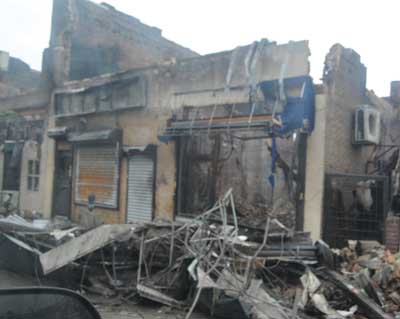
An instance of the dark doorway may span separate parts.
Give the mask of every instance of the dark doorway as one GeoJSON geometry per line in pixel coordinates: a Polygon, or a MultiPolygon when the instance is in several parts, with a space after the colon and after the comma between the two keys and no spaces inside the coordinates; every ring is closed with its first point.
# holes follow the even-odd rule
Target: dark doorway
{"type": "Polygon", "coordinates": [[[68,217],[70,217],[71,201],[71,195],[72,173],[72,150],[65,150],[61,151],[57,151],[56,156],[55,171],[54,186],[53,209],[53,215],[58,215],[68,217]]]}

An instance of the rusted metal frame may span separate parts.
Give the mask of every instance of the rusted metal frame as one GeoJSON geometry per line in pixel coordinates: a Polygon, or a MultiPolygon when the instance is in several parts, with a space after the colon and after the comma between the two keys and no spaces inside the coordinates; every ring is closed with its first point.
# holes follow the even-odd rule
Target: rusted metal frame
{"type": "MultiPolygon", "coordinates": [[[[202,290],[201,286],[197,292],[196,296],[190,309],[186,317],[187,318],[189,318],[192,313],[193,310],[197,303],[202,290]]],[[[224,219],[226,222],[226,211],[223,210],[227,209],[225,205],[220,205],[221,208],[220,208],[222,220],[224,225],[225,226],[224,219]]],[[[219,261],[217,258],[217,260],[206,273],[207,274],[211,273],[218,264],[219,266],[219,261]]],[[[223,256],[225,253],[225,249],[221,249],[221,253],[220,253],[219,257],[223,256]]],[[[224,232],[225,239],[223,244],[225,244],[228,242],[226,238],[226,232],[224,232]]],[[[268,231],[266,231],[265,237],[266,238],[268,237],[268,231]]],[[[246,296],[246,293],[242,291],[238,291],[240,293],[244,293],[246,296]]],[[[266,230],[269,228],[269,222],[267,227],[266,225],[266,230]]],[[[210,261],[206,259],[207,260],[204,260],[206,263],[210,261]]],[[[262,300],[261,300],[259,301],[266,302],[262,300]]],[[[262,249],[262,245],[260,249],[258,250],[262,249]]],[[[282,308],[281,306],[282,310],[283,312],[283,306],[282,308]]],[[[223,226],[223,231],[225,228],[225,227],[224,228],[223,226]]],[[[257,256],[257,253],[254,255],[257,256]]],[[[253,296],[248,296],[251,297],[255,297],[253,296]]],[[[265,243],[266,243],[266,239],[265,239],[265,243]]],[[[276,306],[280,307],[279,305],[276,306]]]]}
{"type": "MultiPolygon", "coordinates": [[[[169,283],[169,284],[166,288],[166,289],[170,289],[175,282],[180,276],[179,269],[180,268],[182,267],[183,259],[179,261],[179,266],[178,263],[175,264],[175,268],[178,268],[175,274],[175,275],[169,283]]],[[[170,273],[169,271],[168,273],[170,273]]]]}
{"type": "Polygon", "coordinates": [[[232,120],[236,105],[235,103],[232,105],[231,112],[228,122],[227,132],[230,133],[231,121],[232,120]]]}
{"type": "Polygon", "coordinates": [[[287,287],[286,283],[273,273],[268,267],[265,267],[261,269],[265,272],[268,272],[271,276],[272,277],[276,279],[282,286],[283,287],[287,287]]]}
{"type": "Polygon", "coordinates": [[[264,233],[263,241],[254,254],[249,260],[248,258],[246,272],[245,274],[246,286],[250,284],[250,270],[254,262],[264,247],[266,246],[269,232],[270,224],[270,218],[267,218],[267,220],[264,233]]]}
{"type": "MultiPolygon", "coordinates": [[[[189,227],[193,225],[201,219],[203,215],[208,215],[219,209],[219,207],[217,206],[215,206],[213,207],[204,213],[200,215],[195,217],[191,222],[187,223],[175,230],[175,234],[182,232],[184,230],[189,227]]],[[[145,241],[146,244],[156,241],[162,238],[168,237],[172,234],[166,234],[164,235],[163,235],[149,239],[145,241]]]]}
{"type": "Polygon", "coordinates": [[[199,112],[199,107],[196,111],[196,112],[194,116],[191,121],[190,128],[190,134],[188,135],[192,135],[193,126],[194,122],[196,119],[199,112]]]}
{"type": "Polygon", "coordinates": [[[185,319],[189,319],[191,316],[197,304],[200,297],[202,291],[202,287],[200,287],[197,291],[195,297],[191,306],[185,318],[185,319]]]}
{"type": "Polygon", "coordinates": [[[114,243],[112,246],[112,268],[114,280],[114,283],[118,282],[117,281],[117,275],[115,261],[115,255],[117,248],[117,247],[114,243]]]}
{"type": "Polygon", "coordinates": [[[175,238],[175,224],[173,220],[172,221],[171,233],[170,248],[169,263],[169,267],[173,266],[172,265],[172,261],[174,252],[175,238]]]}
{"type": "Polygon", "coordinates": [[[221,136],[218,134],[214,136],[214,142],[212,150],[211,172],[210,176],[208,177],[209,179],[208,196],[209,204],[214,203],[215,203],[216,197],[217,178],[219,174],[218,164],[219,162],[221,147],[221,136]]]}
{"type": "Polygon", "coordinates": [[[143,261],[144,245],[144,231],[142,231],[140,242],[139,257],[139,261],[137,277],[137,284],[140,284],[141,279],[141,275],[142,269],[141,271],[143,261]]]}
{"type": "Polygon", "coordinates": [[[234,201],[232,188],[228,191],[229,193],[230,204],[231,206],[232,212],[234,224],[235,230],[235,236],[239,235],[238,234],[239,229],[237,217],[236,209],[234,201]]]}
{"type": "Polygon", "coordinates": [[[155,246],[152,250],[150,257],[150,259],[147,263],[145,260],[146,265],[147,264],[149,268],[149,272],[151,275],[152,266],[154,257],[160,245],[163,245],[162,241],[157,241],[159,242],[156,242],[155,246]]]}
{"type": "Polygon", "coordinates": [[[208,124],[208,134],[207,132],[208,136],[210,133],[211,125],[213,121],[215,113],[217,106],[217,104],[214,104],[213,110],[210,118],[208,124]]]}
{"type": "Polygon", "coordinates": [[[248,121],[249,129],[250,127],[250,126],[252,122],[253,116],[255,109],[255,105],[256,105],[254,101],[252,102],[252,106],[248,121]]]}
{"type": "MultiPolygon", "coordinates": [[[[233,130],[239,132],[253,132],[258,131],[263,132],[271,130],[270,121],[258,122],[253,122],[252,126],[249,128],[247,124],[244,126],[240,123],[232,122],[229,130],[233,130]]],[[[207,132],[206,128],[202,127],[203,128],[192,128],[192,132],[188,132],[189,128],[177,129],[166,129],[165,131],[161,131],[159,134],[172,137],[185,136],[201,136],[206,134],[207,132]]],[[[223,123],[218,127],[212,127],[213,133],[227,133],[228,127],[228,123],[223,123]]]]}
{"type": "Polygon", "coordinates": [[[39,249],[39,247],[43,247],[47,249],[52,249],[56,247],[55,245],[52,245],[37,239],[36,239],[34,235],[44,234],[48,234],[48,232],[38,233],[31,233],[19,232],[20,231],[13,233],[13,236],[23,241],[25,241],[32,242],[39,251],[43,251],[39,249]],[[30,234],[34,236],[24,236],[26,235],[30,235],[30,234]]]}
{"type": "MultiPolygon", "coordinates": [[[[219,123],[223,124],[228,123],[234,124],[232,123],[242,123],[240,122],[248,123],[249,116],[233,116],[233,111],[230,116],[218,117],[214,117],[212,121],[212,123],[219,123]]],[[[189,129],[191,124],[194,125],[195,123],[200,124],[204,124],[206,129],[210,121],[210,118],[201,119],[195,120],[197,119],[193,118],[189,121],[182,120],[178,120],[172,123],[173,125],[175,122],[175,127],[170,127],[172,128],[184,129],[185,125],[186,123],[189,129]]],[[[258,121],[272,121],[272,116],[269,114],[261,114],[257,115],[254,115],[253,118],[254,119],[258,121]]],[[[198,111],[198,109],[195,114],[197,117],[198,111]]],[[[233,104],[233,109],[234,111],[235,104],[233,104]]]]}
{"type": "Polygon", "coordinates": [[[243,137],[231,134],[230,136],[233,138],[238,139],[242,141],[258,140],[261,139],[271,139],[271,135],[262,135],[246,137],[243,137]]]}
{"type": "Polygon", "coordinates": [[[88,266],[89,268],[88,264],[93,254],[93,251],[86,259],[86,260],[83,266],[81,278],[80,283],[80,289],[82,293],[83,290],[83,284],[85,277],[88,266]]]}
{"type": "Polygon", "coordinates": [[[113,282],[113,278],[109,272],[108,271],[106,267],[106,265],[105,261],[103,248],[101,248],[100,253],[101,253],[102,263],[103,269],[110,284],[113,282]]]}
{"type": "MultiPolygon", "coordinates": [[[[225,240],[226,232],[224,231],[224,237],[223,246],[220,254],[214,264],[212,264],[210,268],[206,271],[205,276],[207,276],[212,272],[215,270],[219,263],[219,262],[225,251],[225,240]]],[[[199,287],[197,291],[195,297],[191,306],[186,316],[186,319],[189,319],[193,312],[197,304],[200,297],[202,291],[202,287],[199,287]]],[[[223,222],[224,227],[226,224],[226,215],[224,215],[223,209],[223,205],[219,205],[220,207],[221,218],[223,222]]],[[[205,255],[204,257],[203,255],[201,259],[204,259],[205,255]]],[[[225,230],[225,226],[223,229],[224,230],[225,230]]],[[[208,260],[205,261],[208,262],[208,260]]]]}

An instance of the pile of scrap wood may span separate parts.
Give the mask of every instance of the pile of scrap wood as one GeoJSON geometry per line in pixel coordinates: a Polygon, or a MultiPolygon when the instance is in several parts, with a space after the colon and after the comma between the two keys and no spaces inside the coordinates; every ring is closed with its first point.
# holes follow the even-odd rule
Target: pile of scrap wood
{"type": "Polygon", "coordinates": [[[322,241],[313,244],[307,233],[295,232],[287,228],[277,220],[266,217],[261,227],[245,227],[237,217],[232,192],[230,191],[207,211],[186,222],[141,223],[121,225],[102,225],[86,231],[77,225],[32,231],[26,223],[19,221],[24,227],[1,227],[0,251],[7,251],[9,261],[16,256],[28,256],[27,264],[33,266],[31,271],[41,283],[50,277],[57,278],[60,285],[79,290],[96,302],[128,303],[149,300],[186,310],[188,319],[194,310],[204,311],[216,318],[255,318],[278,319],[315,318],[390,318],[399,311],[400,293],[400,257],[386,253],[381,247],[364,247],[365,255],[356,246],[339,251],[333,251],[322,241]]]}

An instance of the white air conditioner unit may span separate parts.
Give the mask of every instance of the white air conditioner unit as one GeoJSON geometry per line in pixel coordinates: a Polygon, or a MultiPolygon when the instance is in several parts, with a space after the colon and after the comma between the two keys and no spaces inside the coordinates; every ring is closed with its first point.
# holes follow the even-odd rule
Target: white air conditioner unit
{"type": "Polygon", "coordinates": [[[368,105],[362,105],[356,108],[355,117],[354,144],[378,144],[380,141],[380,130],[381,126],[380,115],[380,111],[368,105]]]}

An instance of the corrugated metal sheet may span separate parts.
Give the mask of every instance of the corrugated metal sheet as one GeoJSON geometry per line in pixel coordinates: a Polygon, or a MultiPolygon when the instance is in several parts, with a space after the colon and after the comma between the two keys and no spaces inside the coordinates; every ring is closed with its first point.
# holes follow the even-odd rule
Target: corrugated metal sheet
{"type": "Polygon", "coordinates": [[[153,203],[154,181],[154,162],[152,158],[144,155],[136,155],[129,158],[128,192],[127,215],[127,221],[151,221],[153,213],[153,203]]]}
{"type": "Polygon", "coordinates": [[[119,158],[117,146],[81,146],[78,148],[77,159],[76,201],[81,202],[87,202],[88,194],[93,193],[96,197],[96,204],[114,208],[118,208],[118,193],[119,171],[119,158]]]}

